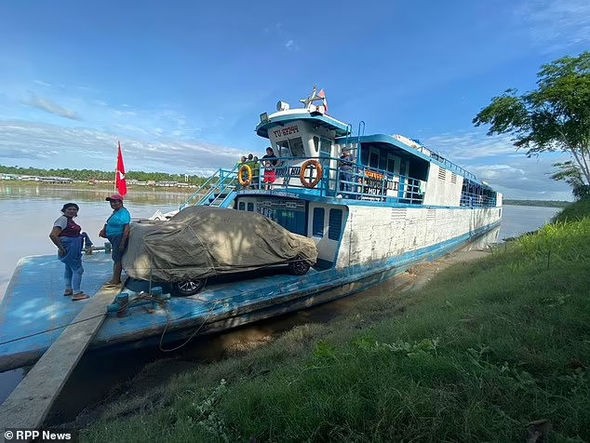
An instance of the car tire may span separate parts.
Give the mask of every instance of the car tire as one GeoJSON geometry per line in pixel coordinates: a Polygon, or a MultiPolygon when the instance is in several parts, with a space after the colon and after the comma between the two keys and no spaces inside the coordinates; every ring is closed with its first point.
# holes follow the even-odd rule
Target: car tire
{"type": "Polygon", "coordinates": [[[197,279],[195,280],[189,280],[181,282],[177,282],[172,285],[172,292],[174,296],[183,297],[194,295],[201,291],[205,285],[207,280],[205,279],[197,279]]]}
{"type": "Polygon", "coordinates": [[[293,275],[303,275],[307,273],[311,267],[309,263],[299,257],[288,263],[289,272],[293,275]]]}

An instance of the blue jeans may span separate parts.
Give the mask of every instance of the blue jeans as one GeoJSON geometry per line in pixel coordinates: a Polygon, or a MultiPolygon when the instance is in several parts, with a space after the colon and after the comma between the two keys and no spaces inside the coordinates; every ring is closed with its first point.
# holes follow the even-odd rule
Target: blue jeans
{"type": "Polygon", "coordinates": [[[66,237],[59,237],[63,246],[66,250],[66,255],[57,258],[65,265],[64,276],[65,290],[73,290],[74,294],[80,292],[81,281],[84,270],[82,264],[82,253],[83,237],[66,237]]]}
{"type": "MultiPolygon", "coordinates": [[[[350,183],[352,180],[352,174],[350,170],[345,169],[341,169],[340,172],[340,190],[344,192],[344,193],[353,191],[352,190],[352,184],[350,183]]],[[[344,195],[348,197],[347,193],[344,195]]]]}
{"type": "Polygon", "coordinates": [[[123,254],[126,251],[121,246],[123,234],[118,235],[112,235],[107,237],[112,246],[112,252],[111,256],[114,263],[118,263],[121,262],[123,254]]]}

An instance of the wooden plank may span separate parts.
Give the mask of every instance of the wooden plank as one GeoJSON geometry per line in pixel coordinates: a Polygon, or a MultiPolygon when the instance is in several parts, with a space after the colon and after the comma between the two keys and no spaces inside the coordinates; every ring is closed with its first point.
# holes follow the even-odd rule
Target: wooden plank
{"type": "Polygon", "coordinates": [[[73,303],[82,303],[87,304],[68,327],[67,326],[59,337],[44,354],[0,407],[0,431],[9,428],[38,428],[43,425],[44,420],[52,405],[78,362],[104,321],[106,314],[106,306],[113,302],[115,296],[120,292],[120,288],[103,286],[93,297],[86,301],[77,301],[73,303]]]}

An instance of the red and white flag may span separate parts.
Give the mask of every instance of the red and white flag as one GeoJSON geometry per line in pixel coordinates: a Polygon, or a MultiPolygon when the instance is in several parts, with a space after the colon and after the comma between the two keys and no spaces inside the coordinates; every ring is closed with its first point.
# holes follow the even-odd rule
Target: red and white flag
{"type": "Polygon", "coordinates": [[[323,104],[325,108],[325,113],[328,113],[328,105],[326,97],[325,92],[322,88],[318,93],[317,96],[323,99],[323,104]]]}
{"type": "Polygon", "coordinates": [[[119,194],[124,197],[127,193],[127,186],[125,176],[126,173],[124,164],[120,142],[118,142],[117,168],[116,169],[116,178],[115,182],[116,188],[119,194]]]}

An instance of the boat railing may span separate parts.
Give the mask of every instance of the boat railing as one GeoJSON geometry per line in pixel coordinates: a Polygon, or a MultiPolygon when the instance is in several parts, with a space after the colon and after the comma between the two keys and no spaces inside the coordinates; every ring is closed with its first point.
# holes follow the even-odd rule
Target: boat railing
{"type": "Polygon", "coordinates": [[[210,206],[213,202],[215,206],[222,206],[225,200],[230,197],[231,192],[238,186],[237,171],[240,165],[236,165],[232,170],[220,168],[201,185],[179,208],[181,210],[189,206],[206,204],[210,206]]]}
{"type": "Polygon", "coordinates": [[[343,163],[340,159],[332,157],[278,157],[275,165],[259,166],[253,175],[251,183],[237,188],[243,190],[288,190],[338,198],[394,203],[421,204],[423,200],[424,181],[415,178],[368,166],[354,163],[343,163]],[[274,175],[274,183],[265,183],[265,171],[268,177],[274,175]],[[322,176],[318,180],[318,173],[322,176]]]}
{"type": "Polygon", "coordinates": [[[461,196],[460,205],[467,207],[492,207],[496,206],[496,198],[495,194],[491,195],[482,194],[475,192],[463,192],[461,196]]]}

